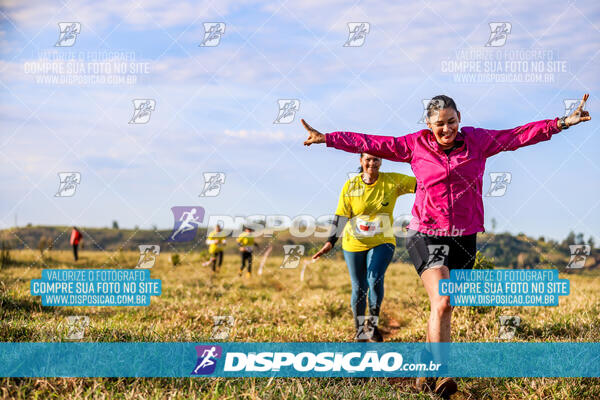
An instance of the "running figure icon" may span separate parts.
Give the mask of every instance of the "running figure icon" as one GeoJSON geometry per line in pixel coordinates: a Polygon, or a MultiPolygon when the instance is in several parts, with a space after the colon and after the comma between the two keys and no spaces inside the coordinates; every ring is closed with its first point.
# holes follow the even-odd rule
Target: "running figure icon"
{"type": "Polygon", "coordinates": [[[169,235],[167,240],[171,242],[187,242],[192,240],[196,237],[199,227],[202,225],[205,214],[205,210],[203,207],[196,205],[190,206],[175,206],[170,208],[173,215],[173,227],[171,232],[169,235]]]}
{"type": "Polygon", "coordinates": [[[177,230],[171,235],[171,240],[175,240],[175,237],[180,234],[188,231],[197,229],[201,221],[199,217],[195,216],[196,212],[197,212],[196,208],[193,208],[189,211],[184,211],[178,221],[183,221],[179,226],[177,230]]]}
{"type": "Polygon", "coordinates": [[[196,346],[196,350],[198,357],[196,366],[191,374],[194,375],[207,375],[211,374],[215,371],[217,364],[217,360],[221,358],[222,354],[222,348],[219,346],[196,346]]]}
{"type": "Polygon", "coordinates": [[[207,349],[202,353],[203,361],[197,365],[193,373],[197,373],[198,370],[201,369],[205,368],[214,364],[214,360],[210,359],[216,357],[216,349],[214,346],[209,349],[207,349]]]}

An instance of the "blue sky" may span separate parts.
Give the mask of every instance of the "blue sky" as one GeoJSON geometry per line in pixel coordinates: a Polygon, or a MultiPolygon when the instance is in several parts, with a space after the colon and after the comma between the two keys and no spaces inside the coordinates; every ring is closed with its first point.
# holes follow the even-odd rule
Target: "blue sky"
{"type": "MultiPolygon", "coordinates": [[[[487,229],[493,216],[498,222],[496,230],[562,239],[571,229],[600,239],[599,126],[595,111],[599,96],[600,8],[597,2],[542,2],[502,1],[488,5],[473,1],[397,3],[322,1],[291,2],[218,1],[212,2],[113,1],[29,2],[5,1],[0,16],[0,112],[2,123],[0,138],[0,174],[5,186],[0,200],[0,228],[23,224],[109,226],[114,219],[123,227],[172,227],[171,206],[200,204],[209,215],[243,216],[256,214],[319,215],[333,213],[346,175],[358,167],[358,156],[316,146],[303,148],[304,131],[299,122],[301,117],[323,132],[342,130],[397,136],[421,129],[422,100],[443,93],[454,97],[462,113],[462,125],[498,129],[513,127],[532,121],[564,115],[564,99],[580,98],[586,92],[591,94],[587,107],[594,120],[556,135],[551,141],[490,158],[487,164],[484,190],[490,187],[489,172],[509,171],[513,178],[504,196],[484,198],[487,229]],[[42,73],[30,73],[29,66],[40,62],[42,52],[81,52],[89,63],[88,52],[134,54],[137,65],[147,65],[150,73],[137,75],[133,85],[84,84],[62,85],[38,82],[42,73]],[[483,51],[505,62],[510,55],[529,50],[544,51],[567,70],[549,73],[549,82],[456,82],[457,73],[445,70],[442,63],[466,61],[460,50],[483,51]],[[81,171],[82,182],[73,198],[53,197],[58,188],[58,171],[81,171]],[[200,198],[204,172],[226,172],[226,182],[217,198],[200,198]],[[133,99],[155,98],[156,108],[147,124],[127,124],[133,113],[133,99]],[[300,109],[291,124],[274,124],[278,99],[300,99],[300,109]],[[81,31],[72,47],[53,47],[59,36],[58,22],[80,22],[81,31]],[[485,48],[492,22],[510,22],[511,30],[503,47],[485,48]],[[368,22],[371,28],[361,47],[344,47],[350,22],[368,22]],[[204,36],[204,22],[225,22],[225,33],[216,47],[198,47],[204,36]]],[[[397,201],[396,214],[409,214],[415,196],[407,195],[397,201]]],[[[409,165],[384,161],[382,170],[412,174],[409,165]]],[[[533,55],[522,60],[531,69],[533,55]]]]}

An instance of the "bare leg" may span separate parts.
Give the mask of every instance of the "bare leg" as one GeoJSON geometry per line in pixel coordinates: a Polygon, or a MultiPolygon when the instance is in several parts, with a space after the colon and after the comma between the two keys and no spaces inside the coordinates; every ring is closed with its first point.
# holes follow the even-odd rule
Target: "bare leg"
{"type": "MultiPolygon", "coordinates": [[[[438,289],[440,279],[449,279],[449,269],[445,266],[433,268],[424,271],[421,277],[430,300],[430,306],[431,308],[427,331],[427,343],[447,342],[451,342],[451,324],[452,308],[450,304],[449,296],[440,296],[438,289]]],[[[446,354],[441,354],[440,349],[433,345],[432,350],[435,359],[439,362],[445,358],[446,354]]]]}

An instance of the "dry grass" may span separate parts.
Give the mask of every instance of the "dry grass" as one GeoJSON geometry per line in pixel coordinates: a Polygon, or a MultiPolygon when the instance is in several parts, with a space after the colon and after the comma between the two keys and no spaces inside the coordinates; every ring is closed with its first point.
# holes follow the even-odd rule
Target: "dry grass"
{"type": "MultiPolygon", "coordinates": [[[[66,315],[88,315],[91,321],[83,341],[182,341],[201,342],[210,341],[213,315],[234,315],[236,323],[230,337],[231,341],[260,342],[349,341],[353,334],[350,305],[350,282],[344,262],[335,260],[323,261],[308,266],[304,282],[299,282],[300,269],[280,269],[281,258],[269,258],[263,276],[237,277],[238,257],[226,256],[222,270],[216,276],[201,264],[199,257],[187,255],[180,266],[173,268],[169,262],[169,253],[161,254],[151,276],[163,281],[163,295],[153,298],[150,307],[42,307],[39,297],[35,298],[29,295],[29,280],[40,277],[42,268],[73,267],[71,255],[65,251],[53,251],[49,259],[41,260],[38,253],[31,251],[12,251],[19,264],[0,271],[0,341],[61,341],[64,337],[61,329],[66,315]]],[[[266,378],[230,379],[216,378],[18,378],[1,378],[0,398],[93,398],[128,399],[169,398],[334,399],[359,398],[363,399],[432,398],[429,394],[418,394],[410,388],[409,379],[287,378],[272,379],[266,378]]],[[[571,296],[561,297],[559,307],[517,307],[457,308],[453,320],[453,341],[494,341],[498,333],[498,315],[519,315],[523,321],[514,338],[518,341],[600,341],[600,273],[567,276],[571,283],[571,296]]],[[[382,309],[381,324],[386,341],[416,342],[424,340],[428,308],[427,296],[412,266],[392,263],[386,276],[386,297],[382,309]]],[[[600,398],[600,383],[599,379],[559,378],[470,378],[458,380],[461,392],[452,398],[461,399],[567,399],[600,398]]],[[[101,253],[83,251],[76,267],[134,267],[138,254],[131,252],[101,253]]]]}

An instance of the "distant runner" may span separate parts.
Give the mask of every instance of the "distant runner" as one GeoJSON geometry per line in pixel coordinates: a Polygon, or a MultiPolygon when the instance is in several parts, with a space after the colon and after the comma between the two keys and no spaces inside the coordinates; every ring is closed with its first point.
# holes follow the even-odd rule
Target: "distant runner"
{"type": "Polygon", "coordinates": [[[218,266],[219,270],[223,262],[224,246],[226,243],[226,238],[219,232],[222,232],[221,226],[217,224],[212,232],[208,236],[206,242],[209,246],[208,251],[210,256],[210,260],[209,260],[212,265],[212,271],[216,272],[218,266]]]}
{"type": "Polygon", "coordinates": [[[78,262],[78,247],[82,239],[82,235],[80,231],[74,226],[73,226],[70,239],[70,244],[72,245],[73,249],[74,260],[78,262]]]}
{"type": "Polygon", "coordinates": [[[238,275],[242,277],[243,270],[247,267],[247,276],[250,277],[252,268],[253,251],[254,247],[258,247],[257,242],[256,244],[254,238],[252,235],[253,229],[244,226],[244,230],[236,240],[238,244],[240,252],[241,258],[241,265],[240,270],[238,275]]]}

